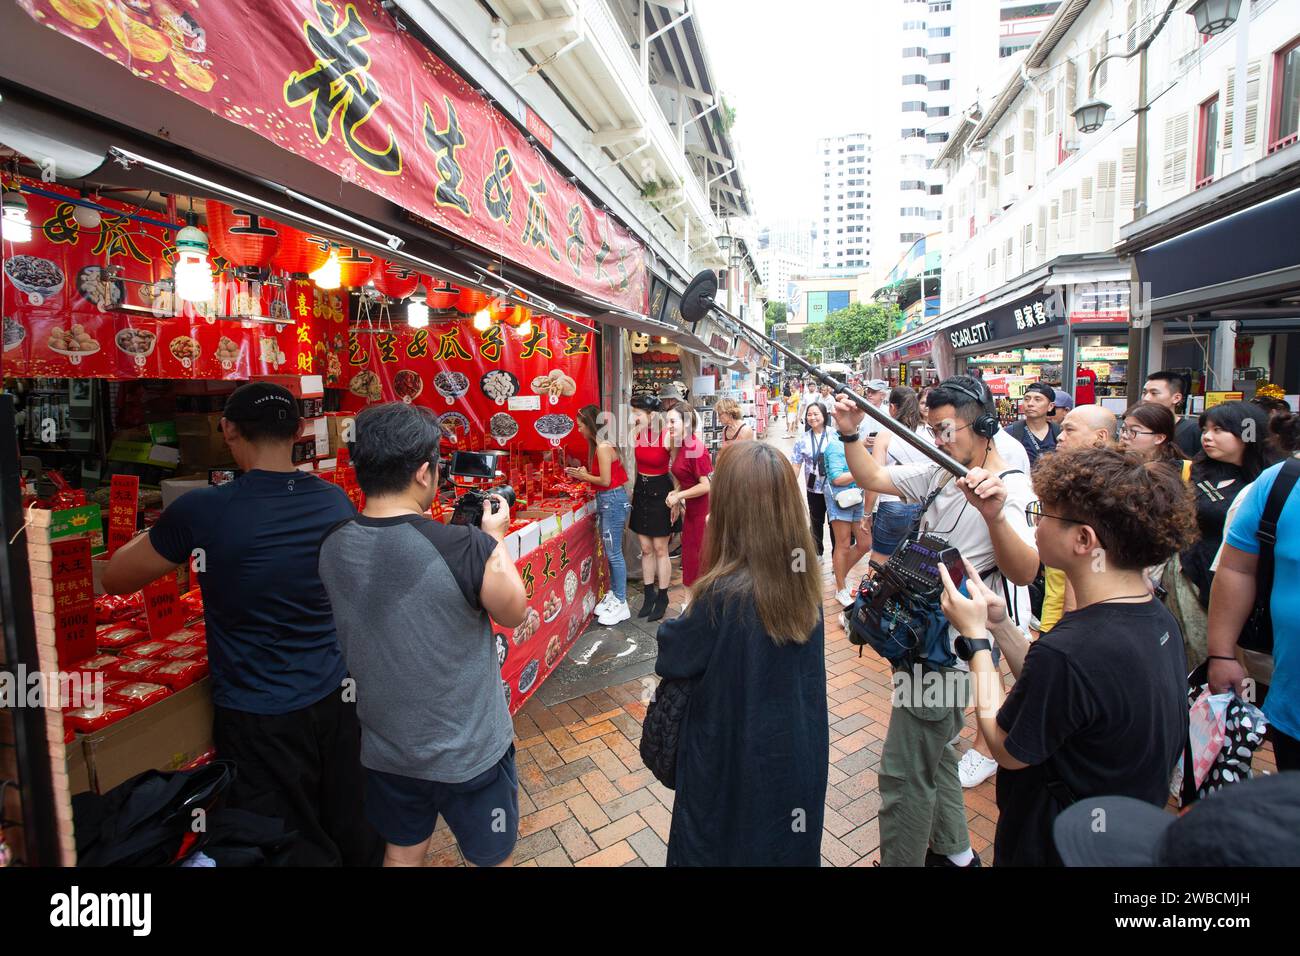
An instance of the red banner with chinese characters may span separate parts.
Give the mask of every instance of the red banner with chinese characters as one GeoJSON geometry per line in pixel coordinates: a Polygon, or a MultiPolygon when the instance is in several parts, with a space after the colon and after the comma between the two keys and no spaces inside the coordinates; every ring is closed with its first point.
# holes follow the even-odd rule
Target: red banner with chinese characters
{"type": "Polygon", "coordinates": [[[604,559],[597,552],[597,525],[595,515],[578,520],[569,528],[523,557],[517,564],[528,598],[528,609],[524,623],[512,630],[493,625],[494,638],[502,675],[503,691],[512,714],[518,710],[558,665],[592,616],[607,575],[604,559]]]}
{"type": "Polygon", "coordinates": [[[645,312],[648,286],[644,250],[633,236],[587,199],[530,144],[526,136],[412,34],[399,29],[377,0],[229,0],[208,4],[102,0],[18,0],[34,19],[129,68],[133,73],[182,96],[472,242],[560,282],[636,312],[645,312]]]}
{"type": "Polygon", "coordinates": [[[112,557],[116,550],[129,542],[136,532],[138,517],[138,509],[139,477],[131,475],[112,475],[110,482],[110,489],[107,546],[107,557],[112,557]]]}
{"type": "Polygon", "coordinates": [[[96,202],[121,213],[101,213],[98,227],[85,228],[74,219],[73,190],[23,179],[18,181],[27,202],[32,235],[30,242],[3,242],[3,375],[18,377],[217,379],[242,380],[261,375],[325,374],[328,336],[332,330],[341,342],[348,315],[348,298],[344,291],[324,292],[309,282],[290,281],[282,288],[266,283],[236,281],[227,271],[217,273],[214,301],[198,305],[176,301],[172,293],[173,232],[133,217],[134,209],[103,198],[96,202]],[[285,319],[283,323],[253,322],[252,317],[285,319]],[[217,316],[246,316],[246,322],[217,316]]]}
{"type": "Polygon", "coordinates": [[[458,318],[418,330],[397,323],[389,333],[352,330],[343,353],[337,356],[338,377],[327,376],[327,383],[345,389],[343,411],[356,411],[371,403],[400,400],[423,405],[435,411],[450,441],[462,448],[494,448],[516,450],[546,450],[561,446],[585,461],[588,446],[576,429],[576,413],[582,406],[598,402],[593,334],[569,329],[557,320],[534,316],[531,334],[522,337],[516,329],[499,322],[480,332],[469,319],[458,318]]]}

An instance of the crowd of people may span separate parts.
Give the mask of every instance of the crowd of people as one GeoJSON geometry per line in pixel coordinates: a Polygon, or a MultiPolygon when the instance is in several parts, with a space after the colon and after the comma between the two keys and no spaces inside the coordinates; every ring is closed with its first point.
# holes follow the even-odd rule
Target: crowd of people
{"type": "MultiPolygon", "coordinates": [[[[1279,771],[1300,770],[1300,494],[1269,505],[1300,443],[1300,416],[1236,401],[1214,407],[1194,421],[1199,448],[1186,465],[1181,379],[1158,372],[1121,419],[1095,404],[1075,407],[1052,388],[1032,388],[1022,424],[1000,428],[989,389],[979,378],[954,375],[921,393],[873,379],[863,385],[870,404],[968,469],[959,479],[850,400],[809,384],[790,405],[800,432],[789,456],[754,437],[730,403],[714,406],[726,433],[716,457],[701,440],[697,413],[674,386],[632,399],[632,462],[624,463],[612,416],[588,405],[577,417],[588,455],[567,473],[593,486],[611,586],[596,612],[606,626],[629,619],[625,530],[637,537],[645,595],[637,615],[660,625],[657,675],[693,687],[677,730],[676,791],[668,850],[669,865],[818,865],[830,758],[820,556],[829,522],[836,601],[847,610],[859,600],[857,574],[871,578],[912,532],[936,534],[961,553],[965,575],[943,578],[938,641],[894,667],[892,712],[879,764],[881,865],[982,866],[971,845],[961,788],[995,775],[999,816],[993,864],[1059,865],[1052,825],[1070,804],[1119,796],[1162,807],[1188,731],[1187,672],[1205,663],[1210,687],[1246,693],[1248,678],[1260,685],[1279,771]],[[1240,653],[1237,641],[1256,613],[1259,564],[1272,572],[1257,597],[1271,607],[1274,650],[1265,663],[1240,653]],[[686,599],[678,616],[667,616],[676,532],[686,599]],[[976,746],[958,752],[968,708],[975,707],[976,746]],[[1016,681],[1004,695],[1001,660],[1016,681]]],[[[356,418],[352,458],[366,502],[359,515],[338,489],[291,466],[298,408],[286,390],[263,382],[236,390],[220,425],[243,474],[235,482],[182,496],[152,529],[115,553],[102,580],[110,593],[132,592],[201,551],[218,749],[239,768],[231,803],[282,820],[299,835],[290,863],[422,866],[437,819],[446,818],[467,861],[488,867],[509,862],[518,833],[519,806],[512,723],[502,694],[491,623],[514,628],[527,613],[523,585],[503,543],[510,510],[498,495],[479,527],[442,524],[428,515],[439,486],[439,424],[428,410],[401,402],[369,407],[356,418]]]]}

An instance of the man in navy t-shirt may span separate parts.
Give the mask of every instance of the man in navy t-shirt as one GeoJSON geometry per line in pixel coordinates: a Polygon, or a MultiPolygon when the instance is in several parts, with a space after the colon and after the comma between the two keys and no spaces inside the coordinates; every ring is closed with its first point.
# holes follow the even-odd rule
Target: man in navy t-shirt
{"type": "Polygon", "coordinates": [[[227,401],[220,428],[243,475],[228,484],[189,492],[170,504],[154,527],[116,552],[102,578],[108,593],[132,593],[194,556],[203,596],[214,709],[214,738],[220,757],[235,761],[238,772],[231,796],[231,806],[283,819],[299,836],[288,862],[306,865],[371,864],[379,861],[383,845],[363,820],[359,728],[354,701],[342,691],[346,673],[327,594],[317,572],[318,543],[335,524],[353,517],[356,511],[341,489],[292,466],[292,445],[301,426],[296,402],[287,388],[259,381],[237,389],[227,401]]]}

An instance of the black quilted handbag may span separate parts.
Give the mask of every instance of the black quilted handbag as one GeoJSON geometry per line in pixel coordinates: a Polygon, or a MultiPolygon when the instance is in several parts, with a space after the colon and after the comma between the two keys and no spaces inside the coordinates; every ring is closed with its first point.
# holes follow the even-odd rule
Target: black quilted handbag
{"type": "Polygon", "coordinates": [[[691,680],[665,679],[660,682],[647,709],[643,724],[639,748],[642,761],[659,782],[670,789],[675,789],[679,738],[682,722],[689,705],[695,682],[691,680]]]}

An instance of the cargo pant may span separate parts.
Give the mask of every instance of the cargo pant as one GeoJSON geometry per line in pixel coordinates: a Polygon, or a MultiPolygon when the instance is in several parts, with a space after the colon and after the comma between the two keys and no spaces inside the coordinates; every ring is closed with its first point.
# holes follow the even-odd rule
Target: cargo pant
{"type": "Polygon", "coordinates": [[[958,768],[959,757],[953,743],[963,729],[969,689],[969,674],[947,667],[938,673],[922,675],[919,670],[897,669],[894,674],[893,706],[878,772],[882,804],[879,816],[882,866],[924,866],[927,848],[943,856],[959,854],[971,847],[958,768]],[[927,688],[924,682],[938,680],[927,688]]]}

